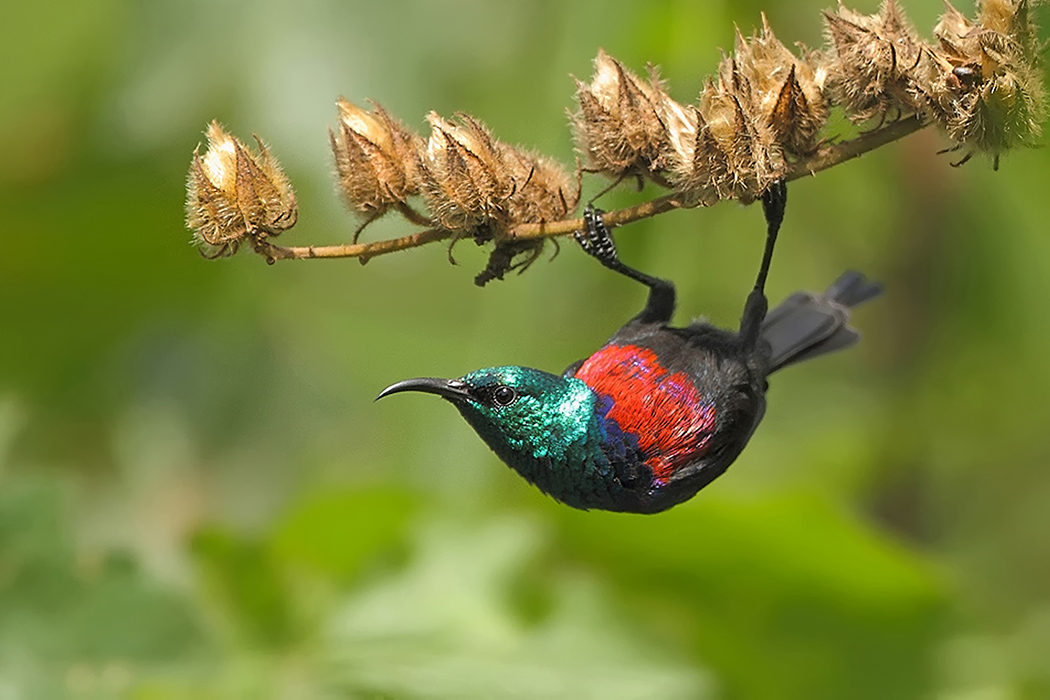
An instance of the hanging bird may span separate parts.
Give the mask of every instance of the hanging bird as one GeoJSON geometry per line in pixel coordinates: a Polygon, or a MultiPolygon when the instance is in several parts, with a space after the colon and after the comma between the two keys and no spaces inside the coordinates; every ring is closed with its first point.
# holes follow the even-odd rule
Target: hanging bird
{"type": "Polygon", "coordinates": [[[415,378],[386,387],[377,398],[405,391],[433,392],[451,402],[502,461],[554,499],[576,508],[653,514],[685,501],[724,472],[744,448],[766,410],[767,375],[786,366],[856,344],[860,335],[848,325],[850,308],[880,294],[881,288],[856,272],[846,272],[821,295],[798,291],[768,313],[764,287],[786,203],[786,186],[779,180],[761,198],[767,225],[767,239],[758,278],[746,302],[739,331],[722,330],[699,320],[683,328],[668,326],[676,303],[674,285],[622,264],[599,211],[589,206],[585,214],[586,230],[575,234],[584,251],[606,266],[649,287],[646,307],[613,335],[603,348],[558,375],[518,365],[477,370],[457,379],[415,378]]]}

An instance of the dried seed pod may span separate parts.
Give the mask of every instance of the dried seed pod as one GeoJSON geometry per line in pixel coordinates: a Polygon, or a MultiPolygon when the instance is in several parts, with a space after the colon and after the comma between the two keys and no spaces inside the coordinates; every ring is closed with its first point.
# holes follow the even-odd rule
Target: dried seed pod
{"type": "Polygon", "coordinates": [[[934,31],[940,42],[940,50],[930,51],[936,74],[929,96],[930,112],[942,125],[949,136],[961,145],[991,155],[996,165],[1002,152],[1018,145],[1034,145],[1039,137],[1046,110],[1044,89],[1037,63],[1040,47],[1032,27],[1027,0],[993,0],[980,3],[978,22],[971,22],[949,3],[934,31]]]}
{"type": "Polygon", "coordinates": [[[530,151],[504,145],[504,157],[511,171],[515,185],[514,190],[507,203],[509,217],[515,224],[526,223],[541,223],[563,219],[576,208],[580,195],[579,187],[557,161],[530,151]]]}
{"type": "Polygon", "coordinates": [[[756,187],[753,146],[757,135],[741,99],[750,106],[749,85],[736,69],[732,57],[724,57],[719,67],[718,81],[709,76],[700,95],[699,107],[691,107],[683,121],[687,126],[673,133],[671,140],[675,160],[670,170],[670,180],[688,206],[709,205],[719,200],[745,196],[756,187]]]}
{"type": "Polygon", "coordinates": [[[328,130],[337,172],[339,188],[350,207],[372,218],[379,216],[418,192],[418,162],[416,154],[421,137],[409,131],[374,101],[371,113],[340,97],[336,103],[339,110],[339,125],[336,131],[328,130]]]}
{"type": "Polygon", "coordinates": [[[852,121],[860,122],[875,118],[883,119],[891,113],[903,114],[919,112],[924,105],[920,96],[926,91],[922,81],[923,72],[919,67],[923,46],[914,29],[906,19],[895,0],[885,0],[877,15],[864,15],[846,8],[840,3],[835,13],[825,12],[827,35],[835,53],[828,65],[828,86],[834,95],[836,103],[841,104],[852,121]]]}
{"type": "Polygon", "coordinates": [[[761,33],[746,39],[737,31],[736,63],[752,87],[755,109],[768,124],[777,143],[785,149],[796,154],[807,154],[815,148],[816,136],[827,120],[828,110],[823,94],[827,70],[814,59],[820,58],[817,54],[804,50],[804,59],[799,59],[777,39],[763,12],[761,33]]]}
{"type": "Polygon", "coordinates": [[[940,40],[942,47],[949,53],[961,56],[976,54],[980,47],[979,35],[979,27],[948,2],[945,2],[945,10],[934,29],[934,35],[940,40]]]}
{"type": "Polygon", "coordinates": [[[697,135],[698,119],[695,107],[691,105],[685,106],[667,97],[659,103],[661,116],[672,153],[668,160],[668,168],[673,169],[677,163],[691,156],[694,143],[697,135]]]}
{"type": "MultiPolygon", "coordinates": [[[[580,197],[580,183],[573,180],[557,161],[527,150],[501,144],[504,159],[513,176],[514,190],[506,204],[509,221],[514,224],[551,222],[563,219],[576,208],[580,197]]],[[[500,230],[489,228],[496,242],[484,270],[475,277],[475,284],[482,286],[495,279],[502,279],[510,270],[524,271],[538,258],[547,243],[546,239],[519,240],[502,237],[500,230]]]]}
{"type": "MultiPolygon", "coordinates": [[[[683,197],[685,206],[709,206],[732,195],[727,186],[732,179],[729,168],[729,157],[697,107],[691,105],[688,109],[689,120],[695,125],[691,131],[684,129],[673,133],[676,137],[672,138],[676,160],[669,175],[675,188],[683,197]]],[[[708,90],[715,91],[709,80],[708,90]]]]}
{"type": "Polygon", "coordinates": [[[506,228],[508,216],[507,204],[516,187],[514,175],[504,156],[504,146],[493,138],[487,127],[469,115],[458,113],[456,125],[431,112],[427,117],[432,127],[432,132],[427,142],[418,151],[421,192],[437,224],[451,231],[470,233],[483,224],[492,229],[506,228]]]}
{"type": "Polygon", "coordinates": [[[594,75],[590,83],[576,82],[579,111],[570,114],[578,149],[585,159],[588,168],[615,178],[649,175],[664,167],[664,158],[670,148],[664,124],[661,119],[661,101],[667,97],[653,72],[648,84],[623,67],[620,62],[600,50],[594,62],[594,75]]]}
{"type": "Polygon", "coordinates": [[[208,147],[203,156],[195,149],[187,181],[186,221],[207,258],[232,255],[246,239],[254,243],[279,234],[294,225],[298,215],[296,199],[290,183],[264,143],[256,136],[258,153],[250,152],[242,142],[226,131],[214,120],[207,129],[208,147]]]}
{"type": "Polygon", "coordinates": [[[758,197],[774,179],[783,175],[787,168],[782,151],[768,122],[761,113],[761,104],[750,81],[742,71],[735,57],[724,57],[720,64],[717,82],[709,81],[701,94],[699,110],[705,120],[709,132],[726,158],[724,180],[712,182],[713,188],[722,195],[749,202],[758,197]]]}
{"type": "Polygon", "coordinates": [[[665,110],[665,124],[681,124],[679,129],[668,129],[672,153],[669,178],[688,205],[706,205],[723,198],[737,198],[746,202],[758,197],[773,180],[784,175],[789,167],[783,152],[805,154],[814,150],[817,134],[826,121],[828,110],[823,94],[827,71],[816,60],[818,56],[808,51],[799,59],[776,38],[763,14],[762,31],[747,39],[738,30],[734,55],[724,56],[719,66],[717,80],[708,79],[701,93],[698,110],[665,110]]]}
{"type": "MultiPolygon", "coordinates": [[[[505,159],[514,174],[515,190],[507,201],[508,219],[515,224],[547,222],[561,220],[577,207],[581,192],[579,182],[575,184],[558,162],[530,151],[504,146],[505,159]]],[[[512,270],[523,272],[538,258],[546,244],[546,239],[521,240],[502,238],[498,230],[493,232],[495,244],[484,270],[475,277],[475,284],[482,286],[495,279],[502,280],[505,274],[512,270]]]]}
{"type": "Polygon", "coordinates": [[[1030,7],[1039,0],[983,0],[978,2],[979,22],[986,29],[994,33],[1008,38],[1016,50],[1020,51],[1019,58],[1030,64],[1037,63],[1043,52],[1043,46],[1036,34],[1036,29],[1030,17],[1030,7]]]}
{"type": "Polygon", "coordinates": [[[562,219],[575,208],[579,198],[579,188],[557,161],[532,152],[510,146],[495,139],[483,124],[466,114],[457,114],[457,124],[450,123],[432,112],[428,117],[433,131],[426,145],[419,152],[422,193],[438,224],[444,228],[479,238],[497,237],[512,224],[537,223],[562,219]]]}

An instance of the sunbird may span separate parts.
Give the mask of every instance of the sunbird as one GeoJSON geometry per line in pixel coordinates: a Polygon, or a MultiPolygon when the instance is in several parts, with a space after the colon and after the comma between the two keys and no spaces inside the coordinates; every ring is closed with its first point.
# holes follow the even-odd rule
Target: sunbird
{"type": "Polygon", "coordinates": [[[855,345],[861,336],[849,325],[850,309],[881,294],[882,288],[858,272],[846,271],[822,294],[797,291],[769,312],[764,289],[787,200],[786,184],[778,179],[761,196],[768,232],[757,280],[747,298],[738,332],[717,328],[700,319],[683,328],[669,326],[677,300],[673,283],[643,273],[622,263],[600,211],[588,205],[584,218],[585,229],[574,234],[584,251],[607,267],[649,287],[646,306],[589,358],[573,363],[560,375],[521,366],[489,367],[455,379],[417,378],[397,382],[383,390],[376,399],[409,390],[435,394],[449,400],[501,460],[542,491],[572,508],[655,514],[687,500],[723,473],[742,452],[766,411],[767,376],[783,367],[855,345]]]}

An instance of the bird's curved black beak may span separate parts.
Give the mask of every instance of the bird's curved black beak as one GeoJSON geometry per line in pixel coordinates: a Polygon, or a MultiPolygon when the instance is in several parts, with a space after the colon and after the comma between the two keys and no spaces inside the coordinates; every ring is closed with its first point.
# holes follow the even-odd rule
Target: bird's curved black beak
{"type": "Polygon", "coordinates": [[[415,391],[435,394],[454,401],[460,401],[472,398],[466,383],[453,379],[429,378],[425,377],[404,380],[391,385],[381,391],[375,400],[400,392],[415,391]]]}

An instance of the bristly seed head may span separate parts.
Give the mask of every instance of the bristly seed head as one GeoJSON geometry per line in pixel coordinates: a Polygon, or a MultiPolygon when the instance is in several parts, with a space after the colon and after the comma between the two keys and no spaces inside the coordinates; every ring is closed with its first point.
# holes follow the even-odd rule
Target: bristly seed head
{"type": "Polygon", "coordinates": [[[339,114],[339,124],[336,130],[329,132],[338,178],[339,189],[350,206],[360,213],[379,216],[418,192],[418,161],[416,155],[421,138],[408,130],[377,103],[373,102],[371,113],[340,97],[337,103],[339,114]]]}
{"type": "Polygon", "coordinates": [[[432,128],[431,135],[418,152],[422,195],[437,224],[447,230],[469,234],[483,224],[504,228],[508,225],[507,202],[515,190],[515,180],[503,156],[502,147],[482,123],[463,113],[457,114],[458,123],[453,123],[432,112],[426,116],[432,128]]]}
{"type": "Polygon", "coordinates": [[[946,1],[946,9],[934,31],[940,42],[940,49],[935,52],[931,70],[934,74],[928,108],[950,137],[962,145],[990,155],[997,164],[1000,153],[1018,146],[1032,146],[1037,143],[1046,114],[1046,96],[1038,61],[1042,49],[1032,26],[1028,0],[987,0],[979,3],[978,22],[971,22],[946,1]]]}
{"type": "Polygon", "coordinates": [[[803,155],[814,151],[817,134],[826,121],[828,109],[823,93],[828,70],[821,65],[813,65],[818,55],[806,51],[800,60],[777,40],[763,15],[763,31],[747,40],[738,32],[735,54],[723,58],[716,79],[707,79],[698,106],[684,106],[670,98],[654,67],[649,67],[649,80],[643,81],[602,50],[595,60],[595,73],[590,83],[577,82],[578,111],[571,115],[579,151],[585,155],[589,167],[613,177],[645,176],[659,184],[676,188],[686,206],[707,205],[728,197],[750,202],[789,169],[784,153],[803,155]]]}
{"type": "Polygon", "coordinates": [[[651,175],[665,167],[665,158],[672,148],[663,118],[669,108],[664,101],[671,101],[655,71],[651,68],[648,82],[644,81],[628,70],[618,61],[600,49],[594,63],[594,75],[590,83],[576,82],[579,111],[570,114],[579,150],[590,169],[617,178],[651,175]]]}
{"type": "Polygon", "coordinates": [[[934,31],[938,44],[933,46],[922,43],[894,0],[885,0],[878,15],[866,16],[840,6],[835,13],[826,13],[828,35],[835,52],[828,65],[831,93],[854,122],[915,114],[926,120],[938,123],[959,146],[990,155],[996,164],[1001,152],[1020,145],[1035,145],[1046,113],[1044,88],[1038,65],[1041,48],[1031,24],[1029,0],[985,0],[978,3],[978,20],[970,20],[949,3],[934,31]]]}
{"type": "Polygon", "coordinates": [[[508,208],[512,221],[520,223],[542,223],[560,220],[576,209],[580,195],[579,182],[569,175],[558,161],[532,151],[505,145],[504,156],[514,179],[515,190],[508,200],[508,208]]]}
{"type": "Polygon", "coordinates": [[[226,131],[214,120],[207,129],[208,149],[202,156],[195,149],[187,181],[186,222],[206,257],[231,256],[245,240],[258,243],[269,237],[278,235],[295,224],[298,212],[294,192],[289,181],[263,142],[256,136],[258,154],[248,150],[242,142],[226,131]]]}
{"type": "Polygon", "coordinates": [[[417,156],[421,194],[437,225],[456,234],[453,241],[468,237],[480,243],[494,239],[496,248],[485,271],[476,279],[479,284],[501,277],[510,269],[523,269],[535,259],[545,243],[541,240],[505,241],[503,235],[514,224],[561,220],[577,207],[580,194],[579,187],[555,160],[495,140],[485,125],[465,113],[456,114],[456,122],[449,121],[432,112],[427,118],[433,128],[429,139],[419,147],[417,156]]]}
{"type": "Polygon", "coordinates": [[[827,120],[828,108],[823,95],[827,73],[818,55],[801,46],[803,57],[798,58],[776,38],[763,12],[761,33],[745,39],[737,32],[736,63],[752,88],[756,111],[772,131],[775,142],[786,151],[798,155],[804,155],[813,151],[816,145],[816,136],[827,120]]]}
{"type": "Polygon", "coordinates": [[[839,4],[836,12],[825,12],[827,34],[833,53],[829,66],[829,88],[836,103],[841,104],[849,118],[857,123],[875,118],[884,119],[895,111],[897,116],[919,112],[922,106],[925,81],[920,67],[924,46],[894,0],[884,0],[878,15],[864,15],[839,4]]]}

